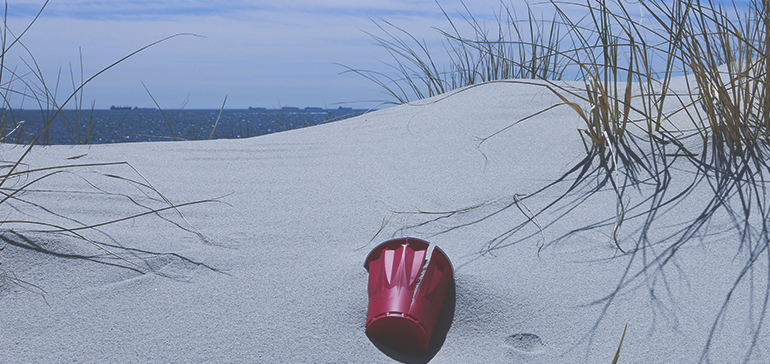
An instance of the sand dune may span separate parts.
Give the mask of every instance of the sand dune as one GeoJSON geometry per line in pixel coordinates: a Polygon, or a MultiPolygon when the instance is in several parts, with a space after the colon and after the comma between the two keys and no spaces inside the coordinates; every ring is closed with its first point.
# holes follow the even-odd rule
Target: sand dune
{"type": "MultiPolygon", "coordinates": [[[[629,324],[619,363],[689,363],[705,356],[715,363],[741,362],[766,363],[770,358],[770,332],[763,323],[768,280],[766,256],[733,291],[734,283],[745,267],[748,250],[729,215],[718,213],[703,232],[679,249],[670,263],[659,269],[641,269],[645,257],[620,251],[610,239],[618,197],[609,187],[586,196],[590,182],[561,198],[570,186],[569,181],[529,196],[567,172],[585,156],[578,117],[567,107],[559,107],[525,121],[478,145],[478,140],[560,101],[541,86],[494,83],[329,124],[241,140],[38,147],[24,161],[30,166],[127,161],[141,176],[125,165],[81,168],[45,180],[4,209],[8,219],[39,219],[73,227],[125,216],[164,204],[131,185],[103,174],[148,181],[174,203],[211,199],[219,200],[180,208],[190,225],[171,210],[82,232],[132,263],[124,262],[68,234],[4,233],[0,259],[2,271],[46,290],[43,296],[7,282],[0,288],[0,362],[229,363],[385,363],[389,362],[476,363],[611,363],[624,328],[629,324]],[[367,272],[362,266],[369,251],[381,241],[411,235],[440,246],[454,264],[455,281],[439,342],[422,358],[401,354],[371,341],[364,333],[367,305],[367,272]],[[543,231],[527,216],[562,198],[535,219],[543,231]],[[640,275],[617,291],[623,277],[640,275]],[[731,301],[715,325],[728,293],[731,301]],[[84,178],[111,194],[96,191],[84,178]],[[506,240],[499,240],[519,225],[519,229],[506,240]],[[603,221],[610,225],[584,228],[603,221]]],[[[661,209],[650,237],[660,242],[693,220],[709,197],[706,184],[681,203],[661,209]]],[[[645,220],[628,218],[620,230],[620,247],[631,252],[645,220]]],[[[692,172],[683,164],[672,171],[671,195],[691,181],[692,172]]],[[[629,205],[641,203],[653,185],[626,192],[629,205]]],[[[1,146],[4,160],[16,159],[23,149],[1,146]]],[[[662,252],[666,246],[654,245],[646,253],[662,252]]]]}

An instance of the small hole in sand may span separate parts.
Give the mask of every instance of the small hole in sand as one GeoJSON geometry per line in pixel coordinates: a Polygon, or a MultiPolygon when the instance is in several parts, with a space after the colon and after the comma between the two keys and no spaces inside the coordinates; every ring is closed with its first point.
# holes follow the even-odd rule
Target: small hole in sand
{"type": "Polygon", "coordinates": [[[509,336],[505,339],[505,343],[515,349],[525,352],[538,352],[544,349],[545,345],[542,341],[539,336],[533,334],[525,333],[518,333],[513,335],[509,336]]]}

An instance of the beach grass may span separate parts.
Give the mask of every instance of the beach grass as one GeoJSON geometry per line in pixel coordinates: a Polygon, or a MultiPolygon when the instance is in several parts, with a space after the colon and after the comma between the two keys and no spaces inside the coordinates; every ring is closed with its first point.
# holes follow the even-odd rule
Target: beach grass
{"type": "Polygon", "coordinates": [[[386,19],[375,23],[384,36],[368,33],[392,58],[391,73],[343,66],[345,71],[359,74],[376,83],[390,99],[382,103],[400,104],[442,94],[455,89],[490,81],[531,79],[540,81],[572,108],[585,123],[584,132],[601,153],[614,138],[622,138],[631,125],[648,134],[684,132],[664,122],[677,113],[689,113],[696,132],[705,140],[716,135],[722,137],[732,155],[756,147],[758,141],[769,136],[767,117],[759,106],[767,104],[767,94],[762,85],[768,81],[766,71],[766,15],[761,2],[753,1],[743,10],[725,8],[712,2],[686,1],[670,4],[654,1],[640,4],[647,19],[636,19],[623,2],[592,0],[585,3],[569,2],[551,2],[554,17],[549,20],[537,19],[531,6],[527,5],[527,16],[522,20],[517,17],[514,7],[502,3],[502,10],[495,14],[497,29],[490,33],[466,7],[463,17],[474,34],[469,37],[462,35],[454,19],[442,8],[450,30],[437,29],[443,37],[449,65],[437,65],[435,53],[426,44],[386,19]],[[670,88],[672,78],[690,75],[687,90],[674,93],[670,88]],[[577,91],[554,81],[575,80],[584,82],[584,88],[577,91]],[[590,14],[584,18],[573,19],[576,12],[590,14]]]}
{"type": "MultiPolygon", "coordinates": [[[[526,219],[488,242],[482,254],[534,239],[556,221],[536,222],[545,212],[559,208],[569,211],[605,189],[616,195],[616,207],[605,220],[577,228],[545,245],[566,244],[573,235],[587,231],[601,231],[628,261],[628,270],[611,293],[596,301],[607,310],[617,295],[635,285],[650,285],[653,276],[665,282],[666,269],[675,270],[676,253],[706,231],[714,216],[726,213],[741,240],[732,244],[744,265],[715,317],[700,360],[708,362],[710,345],[737,288],[754,273],[770,277],[770,205],[767,198],[766,180],[770,175],[767,161],[770,138],[770,95],[765,87],[770,83],[770,60],[767,55],[770,38],[770,13],[762,1],[752,0],[742,7],[698,0],[667,2],[654,0],[637,3],[642,13],[633,13],[623,1],[591,0],[584,2],[548,2],[539,4],[556,14],[547,20],[535,18],[532,6],[527,5],[525,18],[516,18],[515,7],[503,4],[490,31],[465,7],[461,17],[472,31],[466,36],[442,7],[449,24],[448,30],[440,30],[449,65],[437,65],[431,48],[396,25],[384,20],[376,24],[385,36],[371,35],[392,57],[391,73],[347,67],[345,72],[355,72],[376,83],[390,99],[382,102],[399,104],[447,93],[436,102],[476,86],[490,81],[540,87],[556,96],[561,102],[515,122],[493,134],[478,138],[479,149],[489,139],[515,131],[515,125],[559,107],[568,107],[583,124],[580,130],[587,154],[558,179],[495,210],[492,214],[517,206],[557,186],[567,185],[565,190],[539,210],[524,214],[526,219]],[[706,203],[688,206],[699,213],[671,235],[652,237],[667,212],[707,193],[706,203]],[[622,227],[631,220],[640,222],[641,228],[624,234],[622,227]],[[691,171],[686,181],[674,181],[674,169],[691,171]],[[522,233],[525,226],[535,223],[540,233],[522,233]]],[[[428,219],[418,225],[422,226],[470,209],[483,208],[484,204],[436,213],[417,211],[428,219]]],[[[745,360],[756,350],[766,310],[761,310],[745,360]]],[[[656,287],[649,287],[651,299],[659,301],[654,294],[656,287]]],[[[770,295],[759,297],[767,308],[770,295]]],[[[444,232],[469,224],[465,222],[444,232]]]]}
{"type": "MultiPolygon", "coordinates": [[[[36,22],[48,3],[46,0],[36,16],[18,36],[13,36],[4,20],[2,35],[2,52],[0,56],[0,84],[4,85],[3,102],[10,108],[11,95],[18,95],[37,104],[46,115],[47,125],[35,135],[32,141],[22,146],[17,158],[0,162],[0,207],[9,211],[4,216],[11,216],[10,211],[18,210],[20,206],[25,206],[26,218],[11,217],[0,220],[0,232],[5,240],[28,234],[38,234],[65,235],[90,244],[122,263],[124,267],[146,273],[150,272],[163,275],[150,267],[126,258],[107,245],[88,236],[87,232],[104,226],[147,216],[158,216],[165,211],[174,212],[183,223],[175,225],[196,235],[201,239],[207,241],[184,217],[179,209],[186,206],[214,201],[200,200],[180,204],[171,202],[128,162],[78,162],[85,154],[63,159],[61,164],[37,166],[26,162],[36,149],[36,145],[45,143],[50,126],[68,105],[75,102],[79,111],[82,105],[82,90],[90,82],[100,75],[146,49],[183,34],[174,35],[149,44],[132,52],[86,79],[82,75],[78,83],[73,75],[73,91],[61,101],[56,97],[58,90],[58,80],[53,89],[49,88],[31,53],[26,49],[32,61],[26,63],[29,68],[25,78],[18,70],[11,70],[5,67],[5,56],[12,47],[25,47],[21,38],[36,22]],[[136,206],[141,211],[121,217],[95,223],[81,223],[75,216],[64,216],[45,204],[31,202],[27,197],[34,193],[37,186],[63,176],[75,176],[82,181],[83,191],[92,191],[87,193],[120,198],[123,203],[136,206]],[[122,192],[101,185],[105,181],[117,182],[126,189],[122,192]],[[21,84],[21,89],[13,87],[21,84]]],[[[44,294],[44,289],[40,285],[20,279],[11,272],[0,271],[0,281],[8,282],[33,292],[44,294]]],[[[89,128],[83,136],[78,129],[72,131],[75,143],[89,142],[89,128]]]]}

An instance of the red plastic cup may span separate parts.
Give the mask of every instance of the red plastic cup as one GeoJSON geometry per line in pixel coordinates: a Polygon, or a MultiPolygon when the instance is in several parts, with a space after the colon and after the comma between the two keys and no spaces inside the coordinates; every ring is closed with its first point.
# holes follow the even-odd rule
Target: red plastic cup
{"type": "Polygon", "coordinates": [[[398,351],[423,355],[427,350],[431,335],[453,276],[453,268],[447,256],[438,248],[434,249],[421,280],[420,275],[424,266],[429,245],[426,241],[414,238],[401,238],[387,241],[374,248],[367,257],[364,266],[369,272],[369,302],[366,326],[366,335],[398,351]]]}

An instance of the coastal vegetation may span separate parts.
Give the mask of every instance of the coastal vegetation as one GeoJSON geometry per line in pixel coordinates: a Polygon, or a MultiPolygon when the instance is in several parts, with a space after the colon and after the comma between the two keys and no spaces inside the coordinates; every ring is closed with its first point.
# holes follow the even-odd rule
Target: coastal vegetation
{"type": "MultiPolygon", "coordinates": [[[[94,103],[85,104],[83,90],[96,78],[147,49],[179,37],[196,37],[196,34],[180,33],[149,43],[90,75],[84,74],[82,56],[79,72],[70,66],[69,72],[70,92],[63,92],[62,71],[54,82],[46,79],[31,50],[24,45],[23,37],[39,20],[49,2],[45,1],[33,19],[21,31],[9,28],[7,11],[3,14],[0,37],[0,141],[5,147],[0,156],[0,210],[4,212],[0,227],[0,253],[9,245],[51,255],[59,253],[35,244],[35,237],[44,236],[62,244],[63,237],[89,243],[108,264],[139,272],[170,276],[147,264],[127,257],[137,255],[130,248],[103,242],[101,230],[104,226],[141,218],[158,217],[195,236],[204,243],[210,243],[182,214],[181,209],[191,205],[220,201],[216,198],[178,203],[170,200],[127,161],[88,162],[89,154],[62,156],[60,163],[39,165],[29,159],[40,147],[55,144],[87,144],[123,141],[120,128],[130,113],[140,113],[150,123],[162,126],[159,130],[146,127],[130,134],[131,140],[197,140],[217,138],[239,138],[304,127],[360,114],[362,110],[340,107],[336,109],[286,107],[276,110],[261,108],[246,110],[225,110],[226,96],[219,110],[185,110],[186,100],[178,110],[169,112],[158,105],[149,89],[144,87],[157,108],[139,108],[115,106],[109,110],[95,110],[94,103]],[[46,185],[74,177],[76,181],[68,192],[104,201],[103,206],[126,207],[129,214],[91,223],[83,223],[78,217],[58,211],[45,197],[46,185]],[[11,50],[20,50],[25,68],[8,66],[11,50]],[[249,115],[263,115],[270,127],[249,125],[249,115]],[[240,124],[224,128],[222,124],[240,120],[240,124]],[[106,114],[114,123],[102,126],[106,114]],[[152,133],[141,134],[149,129],[152,133]]],[[[44,293],[44,285],[17,277],[6,265],[0,265],[0,287],[9,283],[37,293],[44,293]]]]}
{"type": "MultiPolygon", "coordinates": [[[[627,274],[619,278],[615,290],[596,302],[607,309],[621,292],[641,286],[647,287],[653,301],[658,290],[666,291],[666,271],[676,271],[676,257],[683,247],[696,243],[718,216],[731,222],[729,228],[739,239],[730,243],[743,264],[715,317],[700,360],[709,362],[709,348],[735,292],[757,275],[763,277],[762,286],[749,299],[758,299],[761,305],[753,328],[753,339],[744,359],[748,362],[759,343],[759,335],[770,299],[770,233],[768,223],[770,208],[767,186],[770,131],[770,61],[768,57],[770,14],[765,3],[753,0],[738,5],[707,0],[664,1],[652,0],[635,3],[638,13],[625,1],[589,0],[582,2],[553,1],[525,7],[525,17],[519,18],[513,5],[501,4],[501,10],[494,15],[495,25],[490,29],[466,8],[458,17],[441,8],[449,27],[438,29],[445,47],[439,51],[449,64],[437,64],[437,53],[404,29],[384,19],[376,23],[383,35],[370,35],[391,56],[389,72],[346,67],[346,72],[355,72],[376,83],[389,97],[388,103],[402,104],[434,96],[436,103],[481,84],[492,82],[533,85],[555,95],[561,102],[535,115],[560,107],[569,108],[584,126],[578,131],[585,142],[585,155],[561,177],[537,191],[512,191],[513,201],[501,209],[518,208],[526,218],[486,243],[481,255],[540,237],[554,221],[542,222],[546,211],[570,211],[594,195],[607,191],[615,195],[616,207],[607,218],[545,242],[545,247],[567,243],[572,235],[587,231],[601,231],[628,263],[627,274]],[[530,211],[524,204],[559,186],[563,192],[540,210],[530,211]],[[653,233],[660,227],[671,227],[669,220],[676,208],[694,217],[676,224],[675,232],[661,236],[653,233]],[[554,15],[546,20],[535,15],[545,7],[554,15]],[[523,228],[535,223],[540,231],[528,234],[523,228]],[[631,232],[622,229],[632,221],[637,223],[631,232]]],[[[484,204],[442,213],[419,211],[427,216],[420,226],[469,210],[481,208],[484,204]]],[[[478,144],[482,153],[485,142],[503,133],[515,133],[515,125],[531,118],[526,117],[491,135],[479,137],[478,144]]]]}
{"type": "MultiPolygon", "coordinates": [[[[79,122],[82,115],[82,89],[100,75],[146,49],[185,34],[173,35],[151,43],[130,53],[87,78],[81,75],[80,82],[73,81],[73,91],[62,100],[56,98],[57,90],[49,88],[32,55],[22,42],[23,35],[35,24],[47,5],[47,0],[34,18],[23,31],[16,33],[9,29],[7,23],[7,2],[0,35],[0,81],[3,103],[10,107],[9,99],[13,96],[26,98],[36,105],[45,118],[45,125],[34,134],[31,140],[15,148],[11,146],[3,151],[4,155],[15,155],[12,160],[0,155],[0,205],[4,218],[0,220],[0,238],[5,244],[0,251],[11,245],[24,248],[44,254],[56,255],[56,252],[31,242],[30,236],[45,235],[59,242],[63,236],[90,244],[100,253],[107,253],[102,259],[114,266],[141,272],[170,276],[138,261],[126,258],[121,253],[129,250],[124,247],[103,242],[89,234],[105,226],[148,216],[160,217],[207,242],[206,238],[187,222],[180,209],[186,206],[215,201],[201,200],[183,203],[174,203],[167,198],[128,162],[82,162],[87,154],[63,157],[59,164],[35,165],[28,161],[38,145],[50,138],[50,127],[63,113],[64,109],[74,104],[79,122]],[[47,183],[70,176],[81,182],[70,186],[77,195],[106,199],[105,206],[116,207],[115,203],[133,207],[136,212],[128,215],[93,223],[84,223],[76,216],[60,212],[46,201],[44,189],[39,189],[47,183]],[[5,55],[14,47],[24,48],[29,56],[28,70],[7,69],[5,55]],[[171,213],[174,217],[162,216],[163,211],[171,213]]],[[[39,294],[45,293],[43,285],[18,278],[13,272],[0,270],[0,284],[10,283],[39,294]]],[[[79,141],[87,141],[92,125],[89,123],[82,135],[79,128],[75,133],[79,141]]],[[[19,123],[12,128],[13,133],[21,128],[23,124],[19,123]]],[[[8,113],[4,112],[2,122],[9,122],[8,113]]]]}

